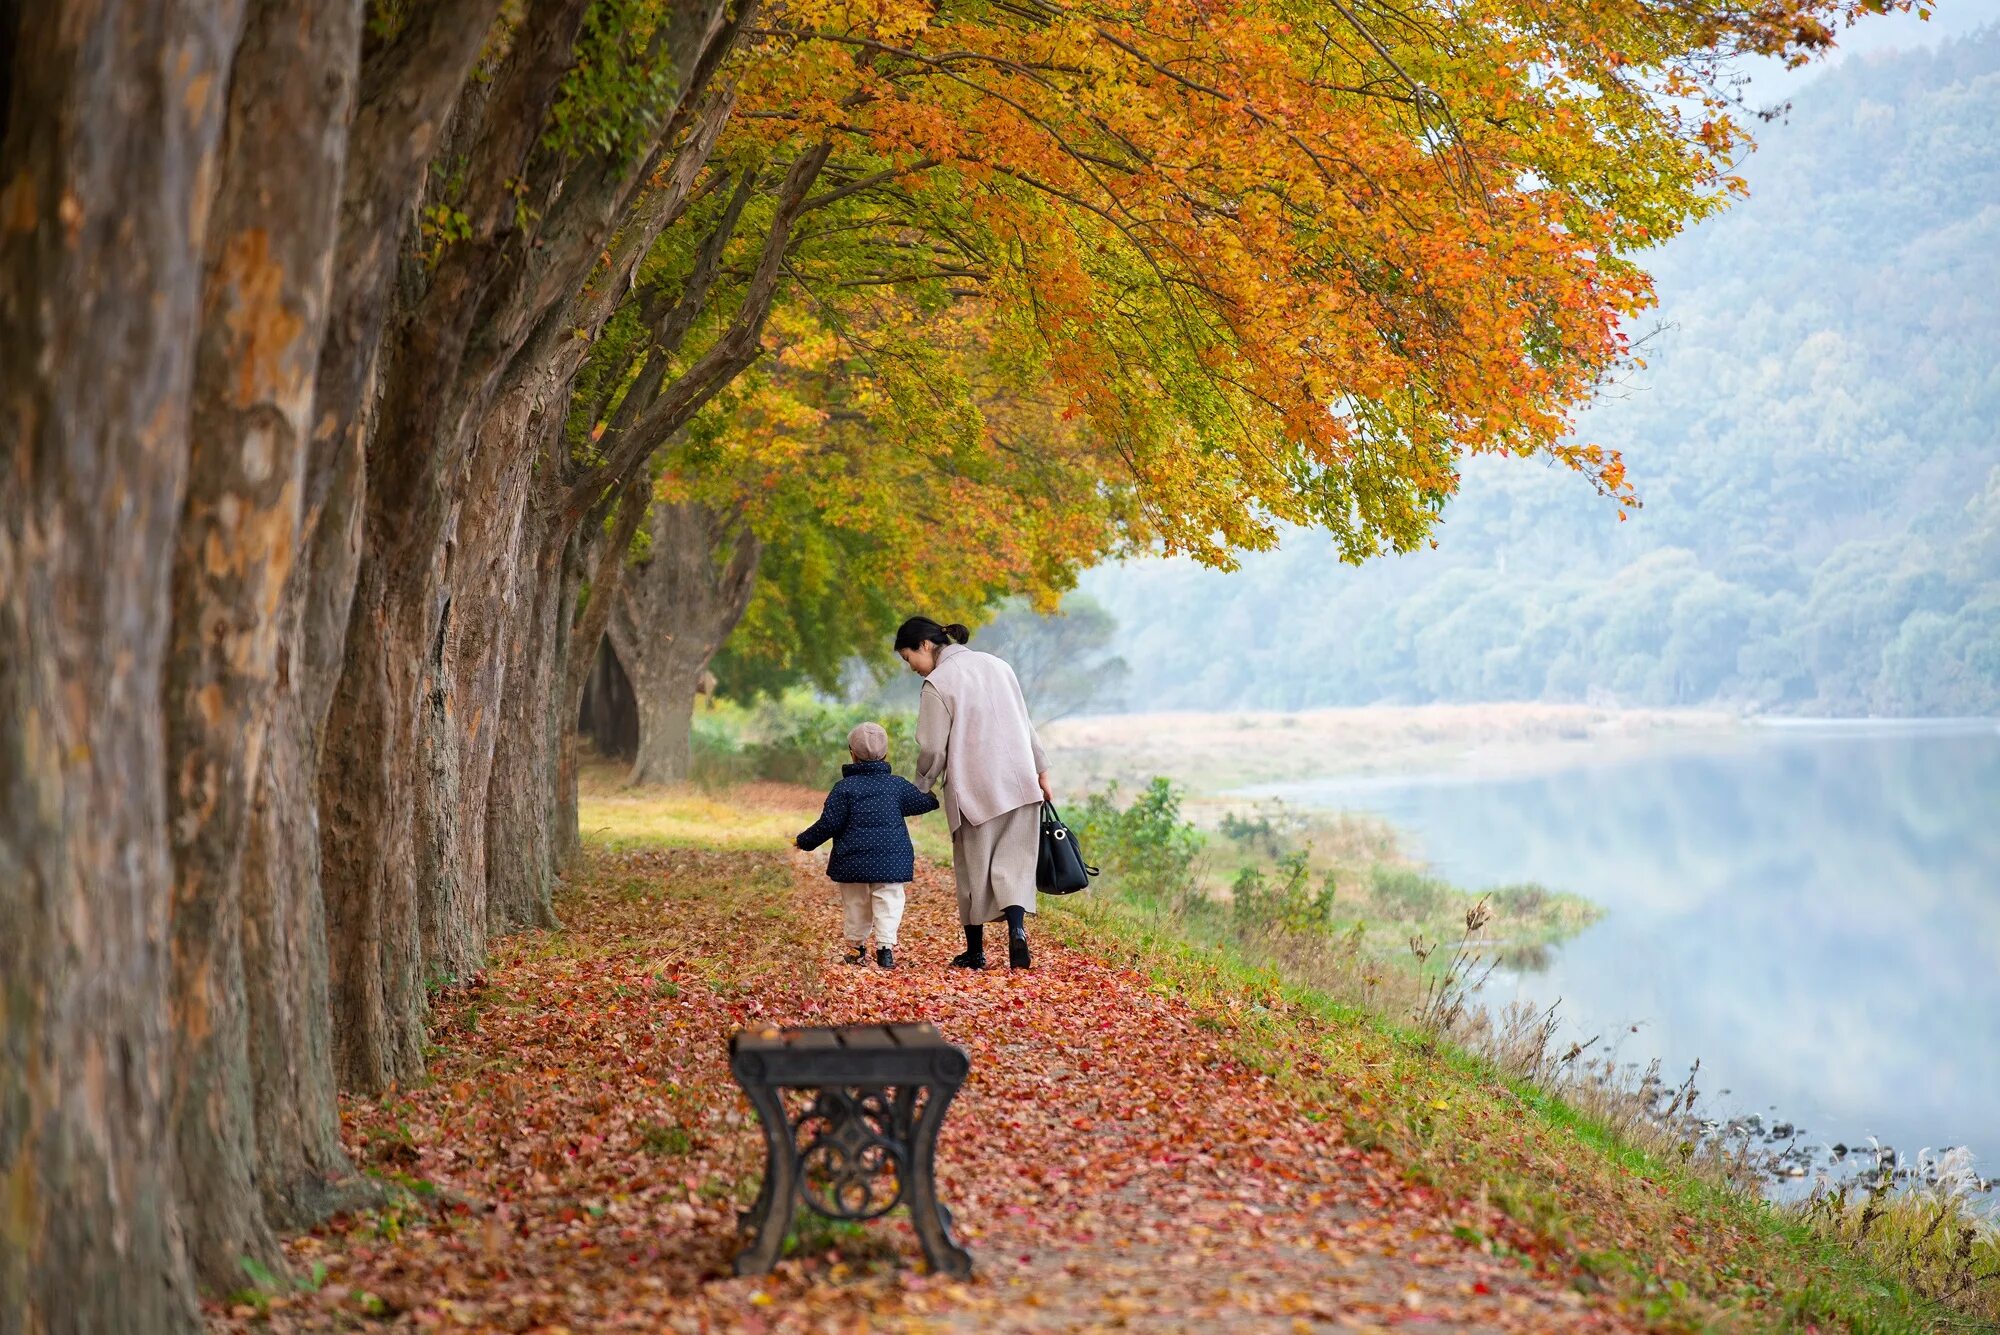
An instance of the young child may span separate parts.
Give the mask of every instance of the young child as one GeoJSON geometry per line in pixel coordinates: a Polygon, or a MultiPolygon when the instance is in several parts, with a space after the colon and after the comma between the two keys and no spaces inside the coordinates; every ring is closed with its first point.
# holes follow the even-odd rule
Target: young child
{"type": "Polygon", "coordinates": [[[871,928],[876,944],[876,963],[883,968],[894,968],[894,950],[905,901],[905,884],[913,875],[914,854],[905,818],[938,810],[940,800],[893,773],[887,761],[888,737],[881,725],[867,721],[853,728],[848,739],[852,760],[828,794],[820,819],[795,839],[798,848],[811,851],[831,838],[834,846],[826,869],[830,878],[841,886],[844,936],[853,953],[847,962],[865,966],[871,928]]]}

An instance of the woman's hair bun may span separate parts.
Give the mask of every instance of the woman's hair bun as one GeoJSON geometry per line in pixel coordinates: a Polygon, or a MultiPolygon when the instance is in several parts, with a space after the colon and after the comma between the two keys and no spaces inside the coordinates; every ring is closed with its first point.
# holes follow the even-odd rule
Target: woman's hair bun
{"type": "Polygon", "coordinates": [[[969,641],[972,632],[961,623],[951,623],[944,627],[945,634],[955,643],[963,645],[969,641]]]}

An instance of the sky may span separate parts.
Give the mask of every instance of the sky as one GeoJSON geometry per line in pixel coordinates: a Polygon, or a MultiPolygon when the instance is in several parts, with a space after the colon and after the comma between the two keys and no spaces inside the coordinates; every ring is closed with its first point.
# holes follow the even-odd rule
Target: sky
{"type": "Polygon", "coordinates": [[[2000,0],[1936,0],[1928,22],[1913,13],[1870,17],[1843,32],[1835,52],[1826,59],[1796,70],[1786,70],[1776,58],[1764,61],[1746,71],[1751,78],[1752,105],[1775,103],[1791,97],[1831,65],[1855,56],[1934,44],[2000,22],[2000,0]]]}

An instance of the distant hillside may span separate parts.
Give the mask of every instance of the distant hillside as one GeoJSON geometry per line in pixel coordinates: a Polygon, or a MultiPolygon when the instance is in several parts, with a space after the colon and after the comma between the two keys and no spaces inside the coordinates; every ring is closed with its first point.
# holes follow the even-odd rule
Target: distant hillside
{"type": "Polygon", "coordinates": [[[1526,463],[1471,467],[1433,552],[1347,569],[1309,534],[1224,576],[1182,562],[1150,561],[1090,573],[1083,586],[1117,615],[1133,707],[1271,707],[1446,700],[1539,699],[1670,705],[1714,702],[1797,713],[2000,713],[2000,132],[2000,28],[1932,51],[1849,61],[1808,85],[1745,168],[1754,196],[1651,256],[1662,301],[1641,377],[1586,413],[1579,435],[1624,450],[1646,507],[1624,524],[1577,479],[1526,463]]]}

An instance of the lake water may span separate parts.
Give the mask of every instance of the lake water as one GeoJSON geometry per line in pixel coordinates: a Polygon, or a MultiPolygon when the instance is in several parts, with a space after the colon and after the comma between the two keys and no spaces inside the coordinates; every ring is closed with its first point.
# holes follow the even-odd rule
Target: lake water
{"type": "Polygon", "coordinates": [[[1469,888],[1530,879],[1598,901],[1605,918],[1556,950],[1545,971],[1495,975],[1487,991],[1496,1000],[1560,1001],[1572,1034],[1602,1033],[1634,1062],[1660,1056],[1670,1077],[1700,1057],[1705,1108],[1724,1115],[1774,1111],[1826,1144],[1877,1137],[1911,1157],[1922,1147],[1970,1146],[1984,1175],[2000,1177],[2000,724],[1758,726],[1724,743],[1524,777],[1445,776],[1287,783],[1257,790],[1299,805],[1375,811],[1411,834],[1438,873],[1469,888]]]}

